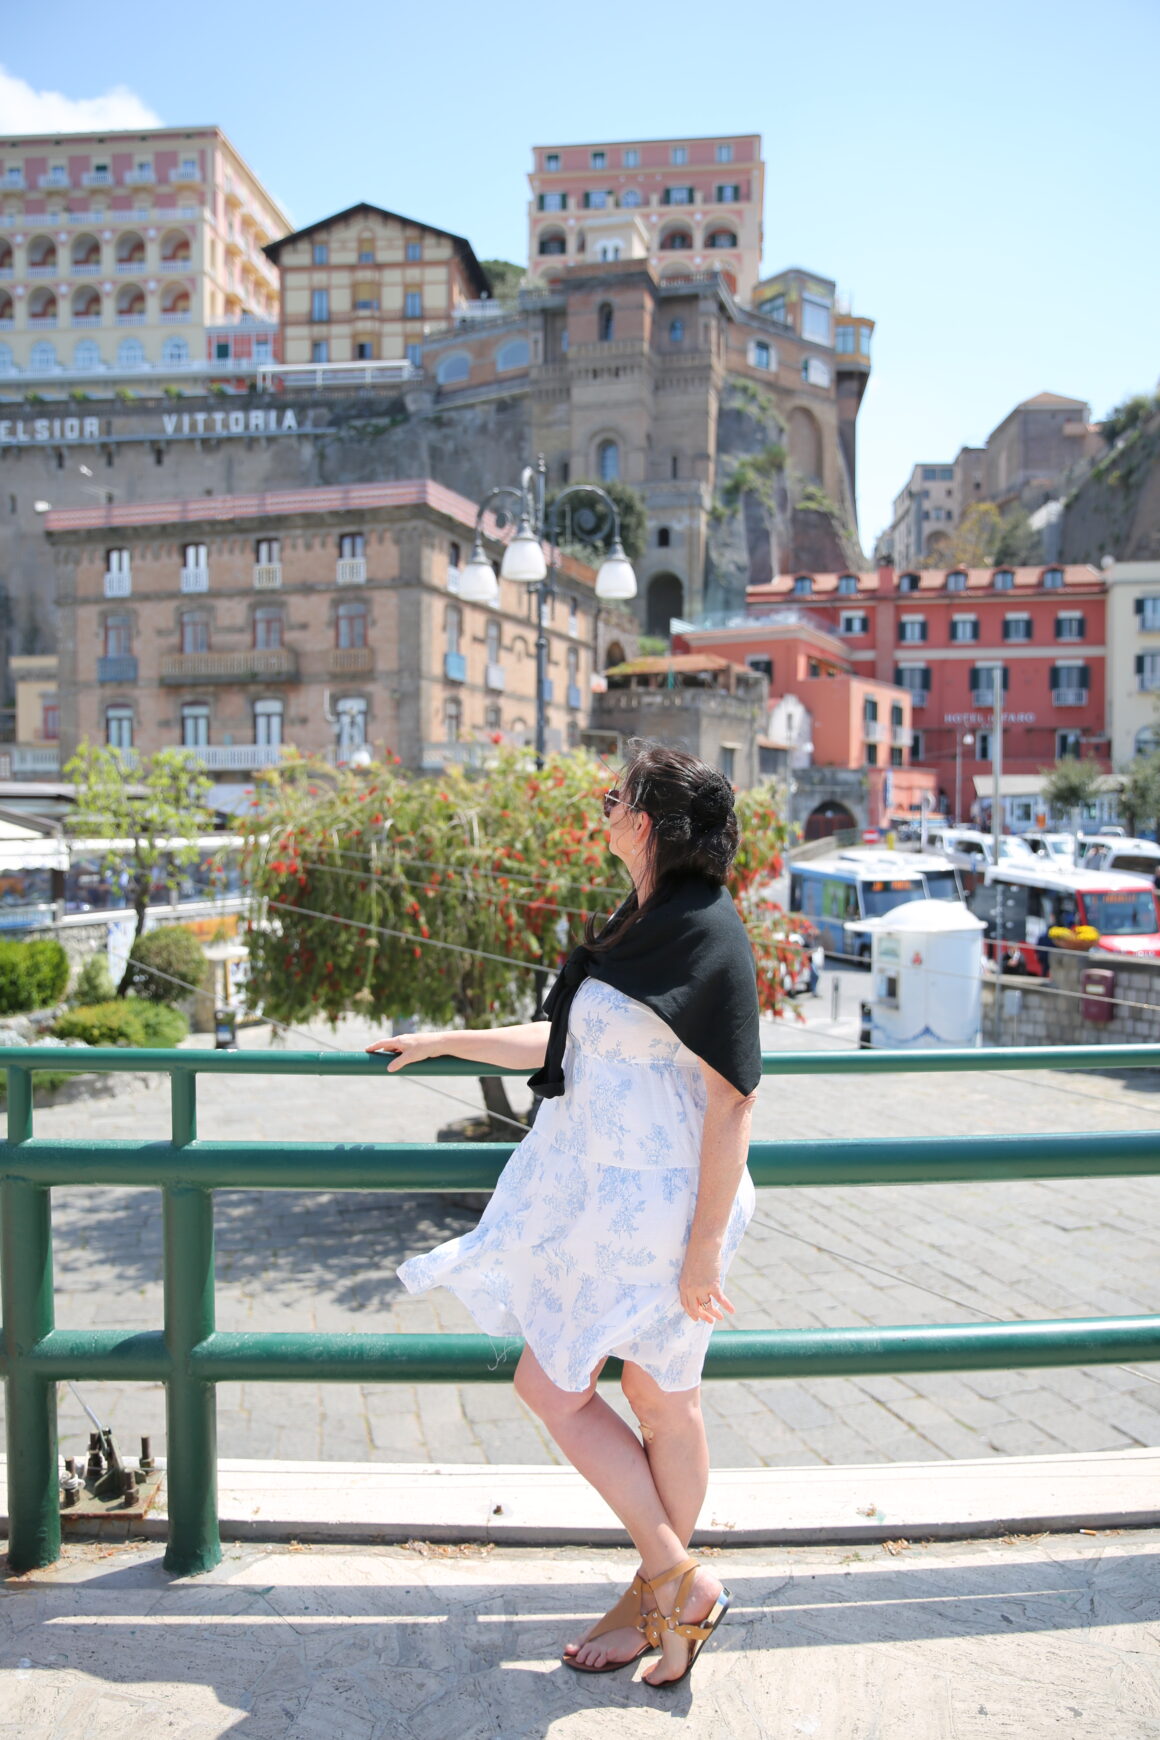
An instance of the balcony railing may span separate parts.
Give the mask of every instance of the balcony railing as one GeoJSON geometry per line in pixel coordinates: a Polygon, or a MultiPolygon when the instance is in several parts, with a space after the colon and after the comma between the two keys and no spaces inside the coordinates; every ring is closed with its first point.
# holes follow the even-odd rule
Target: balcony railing
{"type": "Polygon", "coordinates": [[[282,759],[283,752],[280,745],[204,745],[190,751],[208,771],[251,771],[278,766],[282,759]]]}
{"type": "Polygon", "coordinates": [[[343,585],[364,584],[366,580],[366,560],[364,556],[355,558],[339,558],[336,563],[336,584],[343,585]]]}
{"type": "MultiPolygon", "coordinates": [[[[7,1140],[0,1148],[3,1212],[4,1379],[7,1387],[9,1571],[16,1576],[54,1563],[62,1550],[56,1393],[61,1380],[161,1383],[167,1388],[167,1570],[180,1576],[206,1572],[222,1557],[217,1519],[216,1385],[229,1382],[507,1382],[521,1343],[476,1333],[219,1332],[215,1325],[214,1191],[228,1189],[411,1192],[492,1189],[514,1143],[360,1144],[286,1140],[280,1130],[264,1141],[198,1139],[196,1113],[198,1075],[368,1077],[390,1090],[383,1061],[364,1053],[161,1051],[90,1047],[52,1051],[52,1069],[78,1073],[162,1072],[171,1078],[171,1142],[34,1136],[33,1073],[48,1062],[43,1047],[8,1048],[7,1140]],[[52,1189],[76,1183],[91,1189],[161,1188],[163,1224],[165,1327],[147,1331],[101,1323],[57,1328],[53,1308],[52,1189]]],[[[1123,1364],[1160,1360],[1160,1316],[1139,1314],[1097,1318],[733,1331],[713,1337],[704,1366],[707,1381],[1123,1364]]],[[[754,1141],[747,1160],[755,1186],[781,1188],[1157,1176],[1160,1160],[1154,1130],[1117,1131],[754,1141]]],[[[1157,1069],[1160,1046],[1108,1044],[1084,1047],[765,1053],[762,1074],[884,1077],[892,1073],[1157,1069]]],[[[450,1057],[411,1065],[421,1076],[519,1075],[450,1057]]],[[[241,754],[278,756],[279,750],[243,746],[241,754]]],[[[608,1360],[601,1377],[619,1378],[620,1361],[608,1360]]]]}
{"type": "Polygon", "coordinates": [[[115,324],[120,327],[143,326],[147,321],[147,315],[143,313],[118,313],[115,317],[115,324]]]}
{"type": "Polygon", "coordinates": [[[1069,686],[1051,689],[1052,704],[1059,707],[1078,707],[1087,705],[1089,697],[1089,689],[1069,686]]]}
{"type": "Polygon", "coordinates": [[[331,648],[328,655],[328,671],[330,675],[338,676],[370,673],[374,667],[374,659],[373,650],[369,647],[331,648]]]}
{"type": "Polygon", "coordinates": [[[183,567],[180,572],[180,589],[182,593],[198,593],[207,591],[209,587],[209,574],[208,567],[202,566],[183,567]]]}
{"type": "Polygon", "coordinates": [[[27,276],[42,278],[55,278],[59,275],[61,268],[56,261],[45,263],[29,264],[27,271],[27,276]]]}
{"type": "Polygon", "coordinates": [[[100,276],[102,270],[101,262],[82,262],[72,261],[70,269],[72,275],[100,276]]]}
{"type": "Polygon", "coordinates": [[[132,655],[114,655],[97,658],[97,680],[99,684],[123,684],[136,683],[138,676],[138,659],[132,655]]]}
{"type": "Polygon", "coordinates": [[[131,186],[145,186],[154,185],[156,181],[156,175],[153,167],[139,167],[127,171],[124,177],[125,184],[131,186]]]}
{"type": "Polygon", "coordinates": [[[905,726],[894,726],[892,736],[893,747],[908,749],[912,747],[913,737],[913,729],[905,726]]]}
{"type": "Polygon", "coordinates": [[[467,666],[465,657],[462,653],[449,651],[444,655],[444,675],[445,679],[459,683],[465,682],[467,675],[467,666]]]}
{"type": "Polygon", "coordinates": [[[876,743],[883,740],[883,728],[880,721],[872,719],[863,719],[863,736],[865,741],[876,743]]]}
{"type": "Polygon", "coordinates": [[[82,174],[81,180],[84,187],[100,187],[113,185],[114,178],[111,172],[107,170],[92,170],[82,174]]]}
{"type": "Polygon", "coordinates": [[[160,314],[160,322],[165,323],[188,323],[193,319],[192,310],[185,310],[162,310],[160,314]]]}
{"type": "Polygon", "coordinates": [[[255,563],[253,570],[253,584],[256,589],[276,589],[282,586],[282,566],[280,562],[273,563],[255,563]]]}
{"type": "Polygon", "coordinates": [[[182,684],[190,682],[293,681],[298,677],[297,653],[291,648],[268,648],[225,652],[196,652],[165,655],[161,660],[160,679],[163,684],[182,684]]]}
{"type": "Polygon", "coordinates": [[[140,275],[144,274],[147,265],[143,255],[139,258],[126,260],[120,259],[115,262],[116,273],[140,275]]]}
{"type": "Polygon", "coordinates": [[[58,324],[58,315],[47,315],[29,316],[28,325],[31,329],[45,330],[57,329],[58,324]]]}
{"type": "Polygon", "coordinates": [[[117,598],[126,597],[131,594],[131,570],[118,570],[116,571],[107,571],[104,576],[104,597],[109,598],[117,598]]]}
{"type": "Polygon", "coordinates": [[[99,328],[102,323],[102,316],[98,314],[93,315],[87,314],[72,314],[71,319],[71,325],[75,328],[99,328]]]}
{"type": "Polygon", "coordinates": [[[37,186],[42,189],[50,189],[54,188],[63,189],[68,188],[69,182],[67,172],[63,171],[58,172],[54,170],[41,175],[37,179],[37,186]]]}
{"type": "Polygon", "coordinates": [[[170,170],[168,174],[168,182],[172,185],[190,185],[200,183],[202,177],[197,164],[191,162],[170,170]]]}

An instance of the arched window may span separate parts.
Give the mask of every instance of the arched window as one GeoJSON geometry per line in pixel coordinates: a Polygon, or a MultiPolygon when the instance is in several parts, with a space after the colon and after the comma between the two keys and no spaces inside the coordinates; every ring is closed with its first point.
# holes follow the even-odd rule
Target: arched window
{"type": "Polygon", "coordinates": [[[620,451],[617,441],[609,439],[601,442],[597,450],[597,468],[599,480],[603,482],[616,481],[620,476],[620,451]]]}
{"type": "Polygon", "coordinates": [[[711,249],[732,249],[738,246],[738,237],[733,231],[726,229],[718,229],[711,232],[707,239],[707,246],[711,249]]]}
{"type": "Polygon", "coordinates": [[[29,271],[37,274],[55,272],[58,268],[57,249],[55,241],[49,236],[39,235],[32,238],[29,243],[27,256],[29,271]]]}
{"type": "Polygon", "coordinates": [[[14,307],[13,298],[5,291],[0,291],[0,325],[11,327],[14,323],[14,307]]]}
{"type": "Polygon", "coordinates": [[[500,705],[492,702],[485,710],[485,727],[489,732],[498,733],[502,728],[502,713],[500,705]]]}
{"type": "Polygon", "coordinates": [[[29,299],[29,320],[32,325],[55,326],[57,321],[58,313],[57,299],[54,293],[43,286],[33,291],[29,299]]]}
{"type": "Polygon", "coordinates": [[[99,369],[101,365],[101,357],[99,345],[96,340],[86,339],[78,342],[74,347],[73,366],[75,371],[93,371],[99,369]]]}
{"type": "Polygon", "coordinates": [[[498,373],[527,367],[530,361],[530,347],[527,338],[514,338],[499,346],[495,354],[495,366],[498,373]]]}
{"type": "Polygon", "coordinates": [[[368,615],[365,603],[357,601],[340,604],[336,612],[336,646],[340,649],[361,649],[367,647],[367,625],[368,615]]]}
{"type": "Polygon", "coordinates": [[[614,336],[614,310],[612,305],[606,302],[601,304],[598,311],[598,340],[604,342],[611,341],[614,336]]]}
{"type": "Polygon", "coordinates": [[[614,639],[607,647],[605,655],[605,669],[609,670],[625,662],[625,652],[622,644],[614,639]]]}
{"type": "Polygon", "coordinates": [[[993,576],[993,585],[995,590],[1011,590],[1014,585],[1014,572],[1008,568],[995,569],[993,576]]]}
{"type": "Polygon", "coordinates": [[[11,376],[17,372],[11,346],[6,343],[0,343],[0,376],[11,376]]]}
{"type": "Polygon", "coordinates": [[[118,347],[117,358],[118,367],[128,369],[139,369],[145,366],[145,356],[144,347],[140,340],[133,338],[128,338],[121,341],[118,347]]]}
{"type": "Polygon", "coordinates": [[[838,578],[837,588],[838,594],[849,595],[856,594],[858,590],[858,577],[854,574],[843,574],[838,578]]]}
{"type": "Polygon", "coordinates": [[[560,256],[566,253],[566,239],[563,232],[553,230],[543,232],[539,238],[538,251],[541,256],[560,256]]]}
{"type": "Polygon", "coordinates": [[[684,321],[679,318],[675,318],[669,322],[668,335],[670,342],[675,344],[683,342],[685,331],[684,321]]]}
{"type": "Polygon", "coordinates": [[[642,195],[639,189],[632,188],[624,191],[620,196],[620,203],[622,207],[633,208],[639,207],[642,203],[642,195]]]}
{"type": "Polygon", "coordinates": [[[145,293],[139,285],[125,285],[118,291],[116,301],[116,316],[118,324],[144,322],[146,312],[145,293]]]}
{"type": "Polygon", "coordinates": [[[443,712],[444,724],[444,741],[449,744],[460,742],[462,731],[462,705],[458,697],[450,696],[445,699],[443,712]]]}
{"type": "Polygon", "coordinates": [[[191,311],[190,293],[187,287],[181,284],[170,284],[163,287],[160,311],[163,317],[171,319],[180,318],[187,319],[191,311]]]}
{"type": "Polygon", "coordinates": [[[32,346],[29,355],[29,372],[35,374],[51,373],[57,371],[58,365],[55,347],[51,342],[41,340],[32,346]]]}
{"type": "Polygon", "coordinates": [[[660,526],[657,531],[657,546],[663,548],[668,548],[671,544],[671,529],[667,526],[660,526]]]}
{"type": "Polygon", "coordinates": [[[1058,589],[1063,587],[1064,583],[1063,569],[1056,567],[1044,569],[1042,577],[1042,586],[1047,589],[1058,589]]]}
{"type": "Polygon", "coordinates": [[[189,263],[191,256],[191,247],[188,235],[180,231],[170,231],[164,236],[161,244],[160,257],[162,263],[172,264],[189,263]]]}
{"type": "Polygon", "coordinates": [[[651,635],[669,638],[671,619],[682,616],[684,588],[679,578],[671,574],[653,576],[648,585],[646,600],[646,632],[651,635]]]}
{"type": "Polygon", "coordinates": [[[72,267],[74,271],[99,271],[101,260],[101,251],[99,239],[95,234],[84,233],[73,239],[71,250],[72,267]]]}
{"type": "Polygon", "coordinates": [[[794,595],[801,596],[812,594],[814,585],[812,577],[808,575],[799,575],[794,579],[792,590],[794,595]]]}
{"type": "Polygon", "coordinates": [[[284,643],[284,613],[282,607],[273,605],[262,605],[255,609],[253,615],[253,649],[258,650],[280,650],[284,643]]]}
{"type": "Polygon", "coordinates": [[[900,593],[910,593],[918,590],[920,583],[918,574],[911,572],[900,575],[898,582],[898,589],[900,593]]]}
{"type": "Polygon", "coordinates": [[[99,324],[101,316],[101,300],[99,292],[93,286],[86,286],[76,290],[72,296],[71,313],[73,325],[99,324]]]}
{"type": "Polygon", "coordinates": [[[340,699],[336,705],[339,739],[338,748],[340,761],[346,761],[353,752],[366,746],[367,740],[368,703],[365,697],[353,696],[340,699]]]}
{"type": "Polygon", "coordinates": [[[963,570],[947,572],[945,587],[948,592],[960,592],[966,590],[967,584],[967,575],[963,570]]]}
{"type": "Polygon", "coordinates": [[[441,385],[449,385],[467,380],[471,371],[471,356],[465,352],[453,352],[440,360],[435,369],[437,383],[441,385]]]}
{"type": "Polygon", "coordinates": [[[118,269],[127,266],[139,266],[145,263],[145,246],[143,238],[135,232],[126,232],[117,238],[115,249],[115,258],[118,269]]]}
{"type": "Polygon", "coordinates": [[[693,245],[693,239],[690,231],[682,228],[676,228],[666,231],[662,236],[659,244],[661,251],[678,251],[691,250],[693,245]]]}
{"type": "Polygon", "coordinates": [[[105,724],[106,742],[109,747],[121,751],[131,750],[133,744],[133,731],[134,719],[132,707],[125,704],[108,706],[105,711],[105,724]]]}
{"type": "Polygon", "coordinates": [[[169,367],[179,367],[187,365],[189,361],[189,349],[188,342],[182,337],[169,337],[163,342],[161,354],[162,365],[169,367]]]}

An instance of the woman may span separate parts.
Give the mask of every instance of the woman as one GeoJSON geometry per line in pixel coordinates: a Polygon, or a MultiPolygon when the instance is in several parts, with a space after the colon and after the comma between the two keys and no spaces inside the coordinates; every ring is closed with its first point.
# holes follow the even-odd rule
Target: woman
{"type": "Polygon", "coordinates": [[[755,1194],[746,1167],[751,1110],[761,1070],[753,951],[724,881],[739,841],[732,789],[719,773],[681,751],[649,743],[637,745],[619,785],[603,799],[610,849],[629,869],[633,890],[602,930],[591,923],[544,1004],[550,1020],[491,1030],[401,1035],[367,1049],[395,1053],[390,1070],[439,1054],[528,1070],[544,1100],[534,1127],[509,1159],[478,1227],[398,1269],[410,1292],[447,1285],[490,1335],[521,1334],[526,1343],[515,1374],[515,1390],[623,1522],[641,1556],[630,1591],[562,1659],[579,1672],[611,1672],[656,1649],[662,1657],[644,1677],[651,1686],[673,1685],[685,1677],[730,1604],[727,1590],[686,1552],[707,1488],[708,1453],[700,1406],[701,1370],[712,1327],[733,1309],[723,1289],[724,1275],[752,1213],[755,1194]],[[623,1358],[622,1389],[640,1425],[640,1439],[596,1391],[597,1377],[609,1354],[623,1358]]]}

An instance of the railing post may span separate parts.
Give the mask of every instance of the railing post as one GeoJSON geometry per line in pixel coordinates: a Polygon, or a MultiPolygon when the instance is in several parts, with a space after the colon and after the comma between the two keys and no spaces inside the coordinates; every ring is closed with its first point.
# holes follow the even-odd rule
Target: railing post
{"type": "MultiPolygon", "coordinates": [[[[179,1575],[197,1574],[212,1568],[221,1558],[217,1511],[216,1387],[194,1376],[190,1357],[194,1348],[215,1331],[213,1202],[210,1191],[190,1186],[171,1186],[163,1190],[165,1337],[171,1365],[167,1387],[167,1482],[169,1529],[165,1568],[179,1575]]],[[[196,1140],[196,1077],[192,1070],[175,1070],[170,1081],[174,1147],[180,1147],[196,1140]]]]}
{"type": "MultiPolygon", "coordinates": [[[[61,1536],[55,1384],[23,1369],[24,1357],[54,1328],[50,1190],[21,1180],[8,1180],[2,1186],[2,1277],[3,1325],[8,1363],[6,1423],[10,1569],[17,1574],[52,1564],[60,1555],[61,1536]]],[[[32,1135],[32,1071],[15,1065],[8,1070],[8,1140],[17,1145],[32,1135]]]]}

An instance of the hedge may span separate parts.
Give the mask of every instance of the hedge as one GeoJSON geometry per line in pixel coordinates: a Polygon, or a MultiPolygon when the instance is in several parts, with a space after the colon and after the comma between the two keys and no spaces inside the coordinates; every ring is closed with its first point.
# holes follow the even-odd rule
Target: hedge
{"type": "Polygon", "coordinates": [[[30,941],[0,941],[0,1014],[10,1014],[45,1008],[59,1001],[66,989],[69,976],[69,964],[64,948],[52,938],[30,941]]]}
{"type": "Polygon", "coordinates": [[[190,1027],[184,1016],[170,1007],[136,998],[125,998],[104,1003],[78,1007],[58,1019],[52,1031],[59,1038],[80,1038],[88,1045],[162,1049],[174,1048],[188,1033],[190,1027]]]}

